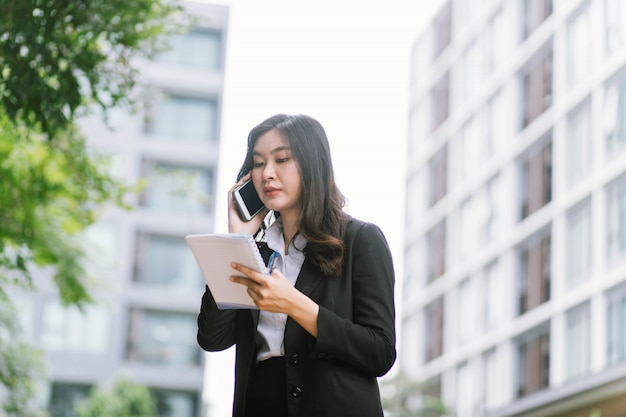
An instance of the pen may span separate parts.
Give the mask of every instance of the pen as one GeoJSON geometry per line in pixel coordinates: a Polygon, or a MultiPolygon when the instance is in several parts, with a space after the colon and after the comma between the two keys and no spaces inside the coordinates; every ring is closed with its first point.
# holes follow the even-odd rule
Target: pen
{"type": "Polygon", "coordinates": [[[273,252],[270,256],[270,257],[268,261],[268,267],[269,275],[271,275],[273,271],[275,262],[279,255],[279,253],[277,252],[273,252]]]}

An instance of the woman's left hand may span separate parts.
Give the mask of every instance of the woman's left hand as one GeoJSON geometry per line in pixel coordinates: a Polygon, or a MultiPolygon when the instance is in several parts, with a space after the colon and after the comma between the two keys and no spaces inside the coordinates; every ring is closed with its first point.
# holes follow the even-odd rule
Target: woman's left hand
{"type": "Polygon", "coordinates": [[[259,309],[265,311],[286,314],[291,317],[310,333],[317,337],[317,319],[319,307],[315,302],[295,288],[278,269],[274,269],[271,275],[266,275],[237,263],[232,263],[231,267],[245,276],[230,276],[231,281],[248,287],[247,291],[259,309]]]}

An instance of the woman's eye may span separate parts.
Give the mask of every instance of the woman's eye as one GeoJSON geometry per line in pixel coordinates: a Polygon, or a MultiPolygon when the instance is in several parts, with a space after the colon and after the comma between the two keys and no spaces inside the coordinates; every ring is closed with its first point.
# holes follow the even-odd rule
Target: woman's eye
{"type": "Polygon", "coordinates": [[[278,164],[279,163],[283,163],[288,161],[290,159],[287,157],[283,158],[279,158],[276,160],[278,164]]]}
{"type": "Polygon", "coordinates": [[[263,162],[254,162],[253,165],[254,168],[258,168],[263,166],[263,162]]]}

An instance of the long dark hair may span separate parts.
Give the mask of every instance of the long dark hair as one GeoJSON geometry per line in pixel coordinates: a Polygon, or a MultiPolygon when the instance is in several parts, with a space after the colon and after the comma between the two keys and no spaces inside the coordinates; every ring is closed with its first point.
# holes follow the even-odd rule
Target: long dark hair
{"type": "Polygon", "coordinates": [[[323,126],[311,116],[278,114],[265,120],[251,130],[248,136],[247,153],[237,178],[237,182],[253,168],[253,149],[259,137],[275,128],[291,148],[292,155],[296,162],[301,176],[301,193],[300,197],[302,209],[299,220],[299,232],[309,241],[304,251],[320,268],[325,275],[338,275],[341,271],[344,248],[342,237],[349,217],[343,211],[345,198],[336,185],[327,136],[323,126]]]}

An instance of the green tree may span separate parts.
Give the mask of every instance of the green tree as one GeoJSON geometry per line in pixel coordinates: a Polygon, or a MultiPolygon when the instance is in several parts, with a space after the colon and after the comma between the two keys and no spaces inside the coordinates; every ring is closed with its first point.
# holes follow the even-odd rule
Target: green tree
{"type": "Polygon", "coordinates": [[[405,372],[401,371],[389,379],[384,380],[381,384],[381,394],[386,417],[454,417],[454,413],[450,410],[437,398],[430,394],[427,386],[412,379],[405,372]]]}
{"type": "MultiPolygon", "coordinates": [[[[175,2],[167,0],[0,0],[0,305],[11,305],[10,291],[14,288],[32,290],[32,272],[34,268],[50,269],[63,303],[81,306],[92,301],[89,291],[90,282],[83,268],[84,251],[76,242],[82,230],[95,221],[101,210],[110,204],[122,205],[129,186],[112,178],[105,158],[88,149],[83,135],[77,127],[76,118],[97,110],[105,117],[110,108],[123,106],[132,109],[136,99],[136,62],[166,48],[166,36],[185,27],[189,22],[175,2]]],[[[12,353],[28,350],[13,337],[18,322],[13,309],[7,309],[0,325],[0,417],[26,417],[35,415],[28,406],[36,378],[37,355],[16,356],[12,353]]]]}
{"type": "Polygon", "coordinates": [[[112,390],[106,390],[102,388],[94,388],[85,402],[77,405],[75,410],[77,417],[158,417],[154,400],[146,387],[132,382],[128,380],[122,379],[117,381],[112,390]]]}

